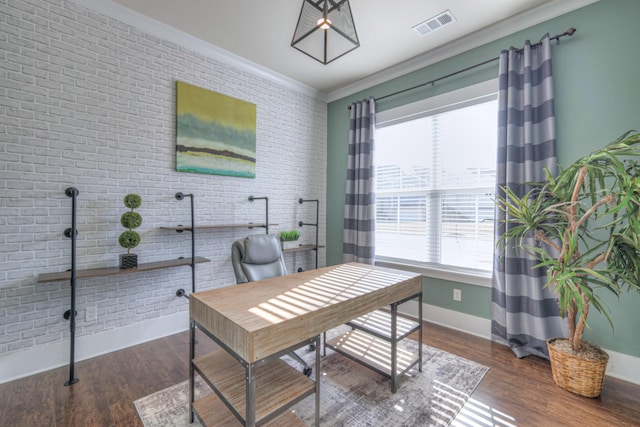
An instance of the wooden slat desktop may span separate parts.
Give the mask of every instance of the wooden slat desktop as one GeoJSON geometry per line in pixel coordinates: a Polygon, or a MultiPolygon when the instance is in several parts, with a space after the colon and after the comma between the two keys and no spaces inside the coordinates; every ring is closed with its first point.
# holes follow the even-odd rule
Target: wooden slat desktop
{"type": "MultiPolygon", "coordinates": [[[[356,263],[348,263],[265,280],[194,293],[190,297],[190,314],[192,321],[222,344],[226,349],[251,366],[260,364],[273,355],[295,346],[362,315],[421,293],[422,282],[420,274],[356,263]]],[[[255,411],[255,402],[249,402],[248,411],[255,411]]],[[[252,379],[248,377],[246,387],[250,389],[252,379]]],[[[250,419],[255,420],[255,414],[250,419]]]]}

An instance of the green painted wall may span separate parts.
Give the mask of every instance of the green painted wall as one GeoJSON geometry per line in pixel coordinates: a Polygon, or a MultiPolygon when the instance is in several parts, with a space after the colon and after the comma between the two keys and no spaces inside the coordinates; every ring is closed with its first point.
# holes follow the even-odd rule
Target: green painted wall
{"type": "Polygon", "coordinates": [[[423,277],[423,301],[426,303],[484,318],[490,319],[491,315],[491,308],[489,303],[483,303],[490,301],[490,288],[445,280],[423,277]],[[463,299],[459,302],[453,300],[453,289],[459,289],[463,299]]]}
{"type": "MultiPolygon", "coordinates": [[[[536,42],[545,32],[554,35],[563,32],[571,26],[579,30],[573,37],[563,39],[560,44],[552,47],[558,135],[558,155],[560,164],[567,164],[612,140],[628,129],[640,129],[640,57],[637,53],[637,43],[640,39],[640,27],[636,24],[640,13],[640,0],[599,0],[601,1],[420,70],[330,103],[328,107],[327,254],[327,265],[341,263],[342,220],[343,216],[349,116],[347,106],[355,100],[381,96],[428,81],[499,55],[500,51],[511,46],[522,46],[526,38],[536,42]]],[[[613,333],[605,319],[593,309],[589,319],[591,328],[586,334],[586,338],[610,350],[640,357],[640,335],[637,330],[640,319],[640,294],[624,294],[620,301],[608,297],[609,306],[613,311],[615,329],[613,333]]],[[[485,318],[490,318],[490,289],[469,285],[425,278],[424,282],[425,302],[442,307],[485,318]],[[452,302],[452,291],[454,287],[462,289],[463,303],[452,302]]],[[[498,76],[496,62],[446,80],[436,85],[384,100],[377,103],[377,110],[381,111],[498,76]]]]}

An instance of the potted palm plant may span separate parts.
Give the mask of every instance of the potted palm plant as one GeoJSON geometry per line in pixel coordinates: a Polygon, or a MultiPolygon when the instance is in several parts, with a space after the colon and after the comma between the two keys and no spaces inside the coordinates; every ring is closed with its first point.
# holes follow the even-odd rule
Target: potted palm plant
{"type": "Polygon", "coordinates": [[[140,236],[134,229],[140,226],[142,222],[142,216],[133,210],[141,206],[141,197],[136,194],[127,194],[124,198],[124,205],[131,210],[122,214],[121,219],[121,225],[129,230],[121,233],[119,237],[119,243],[123,248],[127,249],[127,254],[120,254],[120,269],[137,268],[137,254],[133,254],[129,251],[139,245],[140,241],[140,236]]]}
{"type": "Polygon", "coordinates": [[[610,144],[578,160],[554,177],[547,171],[547,183],[531,183],[532,189],[520,198],[510,188],[503,188],[504,195],[496,200],[497,206],[506,213],[505,230],[497,244],[523,248],[539,260],[537,267],[546,269],[547,279],[546,284],[557,296],[560,313],[568,322],[569,339],[555,338],[547,341],[554,381],[562,388],[584,396],[593,397],[599,396],[602,388],[608,356],[603,350],[583,340],[589,312],[592,307],[604,315],[614,329],[610,313],[599,293],[609,292],[619,296],[623,290],[640,289],[640,165],[636,159],[640,154],[640,133],[634,131],[626,133],[610,144]],[[526,244],[524,240],[532,237],[534,244],[526,244]]]}

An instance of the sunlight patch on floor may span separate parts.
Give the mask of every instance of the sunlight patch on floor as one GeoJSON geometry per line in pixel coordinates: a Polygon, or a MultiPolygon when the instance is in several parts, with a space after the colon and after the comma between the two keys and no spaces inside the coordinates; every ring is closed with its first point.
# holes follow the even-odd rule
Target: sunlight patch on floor
{"type": "Polygon", "coordinates": [[[451,424],[451,427],[518,427],[515,418],[497,410],[470,397],[469,399],[451,424]]]}

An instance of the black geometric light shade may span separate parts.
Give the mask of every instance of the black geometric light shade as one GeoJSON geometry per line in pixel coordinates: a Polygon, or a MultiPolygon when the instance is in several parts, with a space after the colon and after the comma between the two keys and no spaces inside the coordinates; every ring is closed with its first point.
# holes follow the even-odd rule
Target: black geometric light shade
{"type": "Polygon", "coordinates": [[[348,0],[304,0],[291,45],[293,47],[325,65],[335,60],[360,46],[349,2],[348,0]]]}

